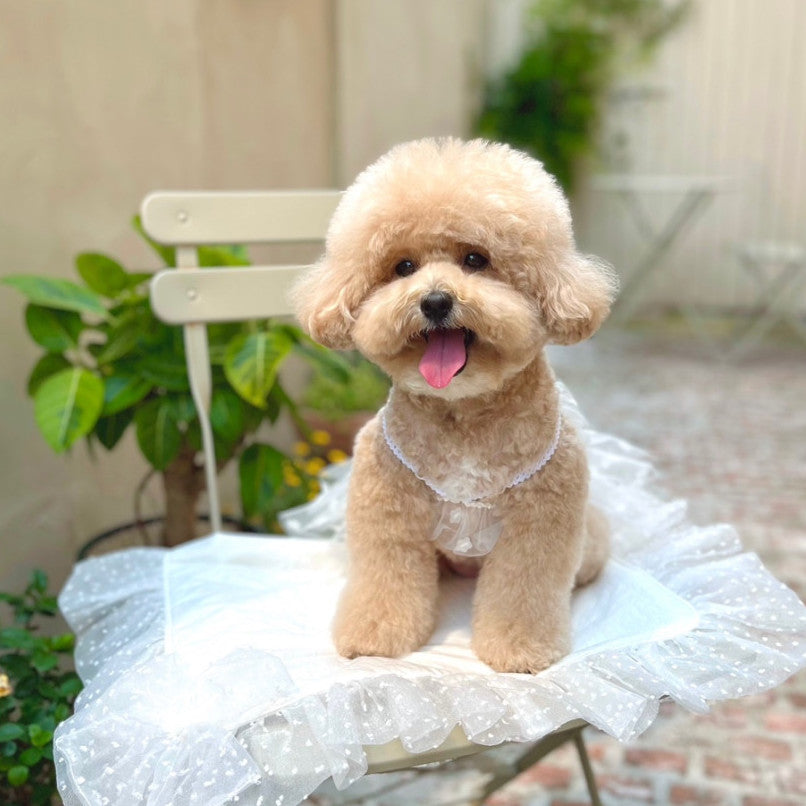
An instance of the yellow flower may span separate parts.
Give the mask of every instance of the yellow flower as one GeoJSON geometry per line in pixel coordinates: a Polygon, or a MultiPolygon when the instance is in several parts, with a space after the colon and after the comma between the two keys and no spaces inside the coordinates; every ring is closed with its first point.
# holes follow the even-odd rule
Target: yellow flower
{"type": "Polygon", "coordinates": [[[316,476],[319,474],[326,465],[325,460],[319,457],[314,457],[304,463],[304,469],[309,475],[316,476]]]}
{"type": "Polygon", "coordinates": [[[337,449],[331,449],[326,455],[329,462],[333,464],[337,464],[343,462],[347,460],[348,456],[344,451],[337,449]]]}
{"type": "Polygon", "coordinates": [[[285,464],[283,467],[283,478],[284,482],[287,486],[295,488],[301,486],[302,481],[299,475],[296,471],[293,466],[289,464],[285,464]]]}
{"type": "Polygon", "coordinates": [[[331,435],[327,432],[323,430],[314,430],[310,435],[310,440],[313,445],[321,447],[330,444],[331,440],[331,435]]]}
{"type": "Polygon", "coordinates": [[[310,484],[308,493],[307,498],[308,501],[312,501],[316,498],[320,491],[320,485],[315,481],[310,484]]]}
{"type": "Polygon", "coordinates": [[[13,693],[13,688],[7,675],[3,674],[0,674],[0,698],[12,695],[13,693]]]}
{"type": "Polygon", "coordinates": [[[301,441],[294,443],[293,450],[294,454],[299,457],[303,458],[309,456],[311,452],[311,447],[308,443],[301,441]]]}

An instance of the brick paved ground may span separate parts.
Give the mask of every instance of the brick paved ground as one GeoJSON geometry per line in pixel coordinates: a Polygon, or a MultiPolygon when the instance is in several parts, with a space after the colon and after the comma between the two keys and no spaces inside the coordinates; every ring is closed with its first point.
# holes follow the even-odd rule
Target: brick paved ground
{"type": "MultiPolygon", "coordinates": [[[[698,523],[726,521],[736,525],[748,550],[756,551],[771,570],[806,600],[806,351],[796,349],[760,350],[736,365],[703,358],[694,345],[610,331],[588,345],[557,351],[553,362],[596,427],[616,433],[649,450],[664,475],[667,490],[690,501],[690,516],[698,523]]],[[[654,725],[634,743],[624,746],[589,729],[586,735],[605,805],[670,804],[677,806],[803,806],[806,802],[806,673],[802,673],[772,692],[715,706],[709,716],[697,717],[669,702],[654,725]]],[[[490,806],[569,806],[588,802],[572,747],[561,749],[488,800],[490,806]]]]}
{"type": "MultiPolygon", "coordinates": [[[[689,499],[691,519],[699,523],[726,521],[736,525],[748,549],[758,552],[770,569],[806,600],[806,351],[792,348],[756,352],[738,364],[719,363],[702,357],[695,345],[610,330],[587,345],[560,349],[552,356],[559,375],[571,388],[594,426],[617,434],[651,451],[671,494],[689,499]]],[[[605,806],[669,804],[676,806],[803,806],[806,802],[806,671],[770,693],[715,706],[708,716],[694,716],[669,702],[653,726],[633,744],[624,745],[590,730],[585,733],[605,806]]],[[[589,803],[573,748],[566,745],[487,800],[488,806],[576,806],[589,803]]],[[[410,784],[398,793],[371,797],[367,804],[467,803],[481,778],[465,764],[457,764],[432,777],[406,773],[410,784]]]]}

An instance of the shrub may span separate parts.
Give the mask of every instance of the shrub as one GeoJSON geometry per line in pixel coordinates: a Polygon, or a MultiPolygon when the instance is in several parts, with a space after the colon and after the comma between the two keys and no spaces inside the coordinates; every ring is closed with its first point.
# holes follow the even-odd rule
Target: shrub
{"type": "Polygon", "coordinates": [[[544,163],[546,169],[556,177],[567,193],[572,192],[580,159],[591,153],[604,98],[618,71],[626,63],[647,57],[662,38],[680,23],[689,8],[688,0],[670,3],[665,0],[536,0],[531,9],[526,46],[517,65],[488,85],[476,129],[482,136],[504,141],[529,152],[544,163]]]}
{"type": "Polygon", "coordinates": [[[57,802],[52,740],[56,726],[70,715],[75,698],[82,688],[79,677],[68,667],[74,645],[74,637],[71,633],[49,636],[39,634],[42,619],[52,618],[57,612],[56,598],[47,593],[48,581],[43,571],[34,571],[23,594],[0,593],[0,601],[7,604],[12,616],[10,625],[5,618],[0,618],[0,778],[0,801],[4,804],[32,804],[36,806],[57,802]]]}

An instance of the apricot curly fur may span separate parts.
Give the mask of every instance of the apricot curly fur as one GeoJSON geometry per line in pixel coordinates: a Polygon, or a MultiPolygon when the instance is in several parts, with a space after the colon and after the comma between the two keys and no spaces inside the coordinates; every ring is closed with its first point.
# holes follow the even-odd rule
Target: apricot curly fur
{"type": "MultiPolygon", "coordinates": [[[[394,390],[385,416],[397,439],[436,484],[458,496],[480,482],[496,490],[533,462],[551,445],[560,408],[554,377],[543,350],[547,343],[572,344],[592,335],[607,316],[615,289],[614,277],[603,262],[580,254],[575,247],[568,204],[557,184],[538,161],[505,145],[448,138],[416,141],[397,146],[364,171],[345,193],[330,224],[323,258],[294,290],[299,320],[315,339],[334,348],[356,348],[390,375],[394,390]],[[471,332],[465,368],[443,388],[434,388],[418,369],[426,347],[423,333],[434,326],[420,307],[425,295],[437,291],[449,296],[453,305],[443,327],[471,332]],[[490,262],[480,271],[464,265],[468,252],[478,252],[490,262]],[[400,277],[394,267],[409,259],[416,270],[400,277]]],[[[480,566],[473,612],[473,650],[497,671],[537,673],[561,658],[570,649],[570,603],[573,586],[594,580],[609,556],[607,522],[587,502],[588,473],[585,454],[572,427],[566,422],[553,460],[537,475],[500,495],[495,503],[504,523],[500,539],[480,566]]],[[[427,642],[436,623],[439,574],[438,554],[431,536],[441,504],[433,492],[391,455],[376,417],[357,438],[346,520],[351,569],[333,626],[335,646],[344,656],[408,654],[427,642]]]]}

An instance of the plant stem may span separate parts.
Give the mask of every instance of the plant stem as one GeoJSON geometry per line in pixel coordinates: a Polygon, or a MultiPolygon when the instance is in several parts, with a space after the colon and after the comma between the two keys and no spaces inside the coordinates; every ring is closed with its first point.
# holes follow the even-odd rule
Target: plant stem
{"type": "Polygon", "coordinates": [[[195,452],[190,445],[184,444],[178,455],[163,472],[163,484],[165,496],[165,519],[163,531],[163,543],[167,546],[174,546],[192,539],[196,536],[196,511],[198,498],[204,487],[204,475],[202,469],[195,464],[195,452]]]}
{"type": "Polygon", "coordinates": [[[156,472],[153,468],[150,468],[138,485],[134,497],[134,508],[135,524],[145,545],[151,544],[151,539],[147,531],[142,514],[142,499],[146,486],[156,472]]]}

